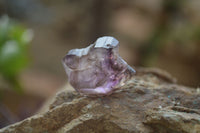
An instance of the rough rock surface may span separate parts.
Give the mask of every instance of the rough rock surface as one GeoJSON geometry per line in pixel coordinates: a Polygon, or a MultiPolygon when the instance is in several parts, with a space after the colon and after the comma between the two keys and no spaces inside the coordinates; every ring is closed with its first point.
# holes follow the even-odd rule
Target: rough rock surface
{"type": "Polygon", "coordinates": [[[104,133],[108,132],[117,133],[160,133],[200,133],[200,93],[195,89],[182,86],[176,84],[174,79],[167,73],[157,69],[141,69],[137,69],[137,74],[133,78],[126,82],[124,86],[110,96],[92,98],[80,96],[74,91],[69,91],[66,89],[58,93],[55,97],[52,103],[48,106],[48,110],[17,123],[4,128],[0,130],[1,133],[78,133],[104,133]]]}

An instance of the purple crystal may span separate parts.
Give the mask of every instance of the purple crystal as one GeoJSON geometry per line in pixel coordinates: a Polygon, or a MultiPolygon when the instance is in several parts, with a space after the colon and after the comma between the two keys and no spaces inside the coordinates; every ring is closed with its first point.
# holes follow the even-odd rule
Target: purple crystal
{"type": "Polygon", "coordinates": [[[106,36],[104,37],[98,38],[96,42],[92,44],[85,48],[79,49],[74,49],[70,50],[66,56],[64,57],[62,62],[68,76],[68,79],[70,83],[80,94],[94,96],[110,95],[112,92],[117,89],[115,87],[121,83],[123,83],[127,78],[133,76],[131,75],[135,74],[135,70],[128,65],[119,55],[118,52],[119,42],[113,37],[106,36]]]}

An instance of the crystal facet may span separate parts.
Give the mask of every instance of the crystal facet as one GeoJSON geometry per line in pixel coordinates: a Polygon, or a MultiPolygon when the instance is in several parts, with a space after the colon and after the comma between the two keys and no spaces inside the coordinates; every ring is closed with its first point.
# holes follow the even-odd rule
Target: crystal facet
{"type": "Polygon", "coordinates": [[[118,44],[119,42],[114,37],[106,36],[105,37],[101,37],[97,39],[97,41],[93,44],[92,44],[85,48],[79,49],[73,49],[69,51],[67,55],[63,58],[62,62],[64,66],[66,72],[68,76],[68,79],[70,83],[80,94],[92,96],[99,96],[108,95],[112,93],[120,83],[122,83],[128,78],[135,74],[135,70],[128,65],[119,55],[118,50],[119,46],[118,44]]]}

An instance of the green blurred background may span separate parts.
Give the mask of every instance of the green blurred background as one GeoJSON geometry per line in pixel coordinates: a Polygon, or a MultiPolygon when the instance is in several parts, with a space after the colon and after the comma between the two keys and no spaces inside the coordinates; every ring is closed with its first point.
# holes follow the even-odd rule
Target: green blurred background
{"type": "Polygon", "coordinates": [[[63,86],[67,83],[67,77],[61,63],[62,58],[70,49],[85,47],[93,42],[99,37],[107,35],[116,37],[120,42],[120,55],[131,65],[149,67],[158,67],[167,71],[178,79],[178,83],[196,88],[200,88],[200,1],[196,0],[115,0],[86,0],[84,1],[74,0],[0,0],[0,128],[35,114],[45,101],[53,95],[63,86]]]}

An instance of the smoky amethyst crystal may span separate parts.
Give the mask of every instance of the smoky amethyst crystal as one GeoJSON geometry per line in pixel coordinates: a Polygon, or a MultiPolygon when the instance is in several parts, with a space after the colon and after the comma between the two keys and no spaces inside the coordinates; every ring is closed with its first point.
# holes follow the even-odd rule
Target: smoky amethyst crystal
{"type": "Polygon", "coordinates": [[[79,49],[73,49],[69,51],[67,55],[63,58],[62,62],[64,66],[66,72],[68,76],[68,79],[70,83],[75,89],[75,90],[81,94],[89,96],[100,96],[107,95],[111,94],[115,89],[116,91],[116,86],[123,83],[125,80],[135,74],[135,70],[128,65],[119,55],[118,50],[119,46],[118,44],[119,42],[114,37],[106,36],[105,37],[101,37],[97,39],[97,41],[93,44],[92,44],[85,48],[79,49]]]}

